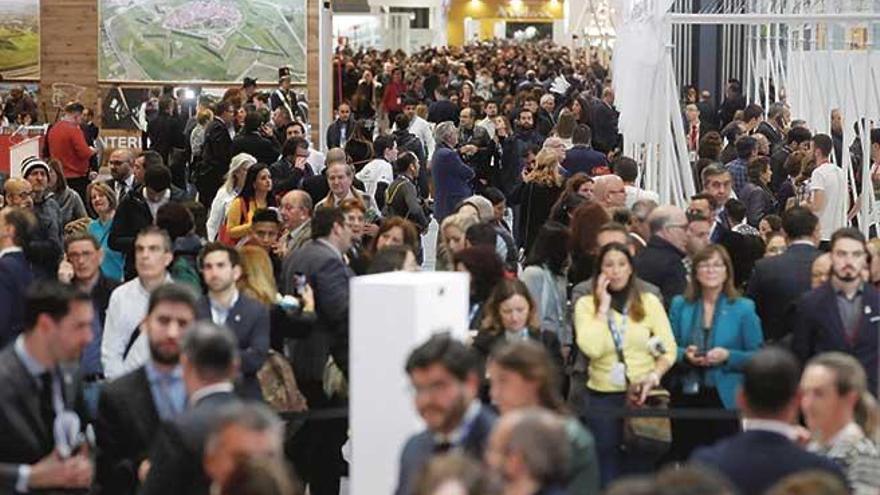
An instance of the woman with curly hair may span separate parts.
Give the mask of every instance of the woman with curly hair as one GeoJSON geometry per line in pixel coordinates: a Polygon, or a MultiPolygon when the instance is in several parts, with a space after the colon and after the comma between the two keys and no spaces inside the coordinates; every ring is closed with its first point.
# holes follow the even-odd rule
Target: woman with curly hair
{"type": "Polygon", "coordinates": [[[511,204],[521,204],[521,218],[517,235],[518,242],[528,253],[540,228],[549,218],[552,207],[562,192],[563,179],[559,171],[560,167],[557,154],[551,150],[543,149],[537,154],[535,166],[530,170],[523,173],[523,182],[514,189],[508,199],[511,204]]]}

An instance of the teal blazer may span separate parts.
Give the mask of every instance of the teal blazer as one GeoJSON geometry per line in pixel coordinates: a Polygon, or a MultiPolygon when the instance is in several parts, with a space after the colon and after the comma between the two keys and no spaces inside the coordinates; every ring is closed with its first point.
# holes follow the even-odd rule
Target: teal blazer
{"type": "MultiPolygon", "coordinates": [[[[745,365],[763,344],[763,334],[760,320],[756,312],[754,301],[743,296],[730,301],[723,293],[717,301],[710,340],[708,348],[721,347],[727,349],[730,355],[727,361],[721,365],[708,368],[707,373],[711,375],[725,409],[736,409],[735,395],[743,377],[742,372],[745,365]]],[[[691,340],[691,333],[694,328],[702,328],[702,301],[690,302],[680,295],[674,298],[670,306],[669,314],[672,330],[678,346],[677,362],[684,362],[685,351],[691,340]]]]}

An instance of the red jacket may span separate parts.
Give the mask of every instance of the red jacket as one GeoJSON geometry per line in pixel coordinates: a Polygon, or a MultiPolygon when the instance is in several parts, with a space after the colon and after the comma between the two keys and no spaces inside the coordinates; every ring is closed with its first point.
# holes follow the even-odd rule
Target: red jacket
{"type": "Polygon", "coordinates": [[[389,82],[386,88],[383,96],[382,105],[386,112],[398,112],[402,110],[402,98],[406,90],[406,86],[403,82],[397,83],[389,82]]]}
{"type": "Polygon", "coordinates": [[[87,176],[89,171],[89,160],[93,153],[86,142],[84,134],[80,127],[68,121],[58,121],[49,130],[47,140],[51,158],[59,160],[63,164],[64,177],[69,178],[74,178],[87,176]]]}

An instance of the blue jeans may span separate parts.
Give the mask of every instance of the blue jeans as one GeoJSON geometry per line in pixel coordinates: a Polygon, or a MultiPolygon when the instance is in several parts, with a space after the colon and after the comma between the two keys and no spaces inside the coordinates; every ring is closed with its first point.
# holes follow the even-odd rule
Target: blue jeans
{"type": "Polygon", "coordinates": [[[623,418],[618,416],[596,415],[588,415],[584,414],[592,407],[606,409],[626,408],[626,395],[622,393],[603,393],[587,389],[581,414],[582,419],[595,437],[597,451],[599,462],[601,485],[603,489],[610,483],[619,477],[625,475],[648,473],[653,470],[653,459],[637,452],[626,451],[621,449],[623,437],[623,418]]]}

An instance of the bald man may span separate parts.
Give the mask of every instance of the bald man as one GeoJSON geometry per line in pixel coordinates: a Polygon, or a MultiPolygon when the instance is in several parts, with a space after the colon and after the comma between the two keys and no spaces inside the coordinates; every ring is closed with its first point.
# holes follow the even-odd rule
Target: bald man
{"type": "MultiPolygon", "coordinates": [[[[124,196],[136,186],[137,182],[133,169],[135,166],[135,157],[132,150],[125,148],[119,148],[112,152],[108,161],[112,178],[106,182],[115,191],[117,199],[117,204],[121,201],[124,196]]],[[[141,159],[141,163],[138,170],[141,175],[143,175],[143,159],[141,159]]]]}
{"type": "Polygon", "coordinates": [[[674,296],[683,293],[687,285],[687,272],[683,260],[685,260],[688,237],[687,233],[688,221],[684,210],[676,206],[666,205],[655,208],[648,217],[651,236],[646,246],[639,254],[635,261],[635,266],[638,276],[660,288],[664,302],[667,307],[674,296]]]}
{"type": "Polygon", "coordinates": [[[33,206],[33,190],[30,182],[22,178],[9,178],[4,185],[4,189],[5,205],[12,207],[19,207],[32,210],[33,206]]]}
{"type": "Polygon", "coordinates": [[[311,239],[311,220],[313,205],[310,195],[301,190],[291,190],[284,195],[281,200],[280,209],[283,225],[283,233],[279,241],[280,250],[277,254],[284,256],[300,247],[311,239]]]}
{"type": "Polygon", "coordinates": [[[626,197],[625,185],[622,179],[616,175],[603,175],[594,178],[595,185],[594,188],[594,196],[597,202],[611,215],[615,209],[625,207],[626,197]]]}

